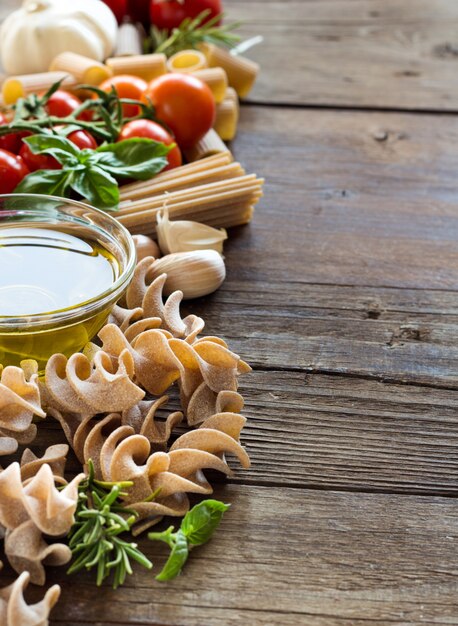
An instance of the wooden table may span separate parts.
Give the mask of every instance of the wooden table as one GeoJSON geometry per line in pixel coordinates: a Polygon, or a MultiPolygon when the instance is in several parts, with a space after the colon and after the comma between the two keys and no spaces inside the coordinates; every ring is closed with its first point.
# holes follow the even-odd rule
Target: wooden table
{"type": "MultiPolygon", "coordinates": [[[[245,34],[263,34],[266,42],[251,53],[263,66],[261,78],[242,111],[241,129],[232,149],[247,168],[267,178],[266,193],[251,226],[234,231],[226,249],[228,280],[217,294],[189,308],[207,318],[207,331],[222,335],[255,369],[241,381],[249,423],[243,437],[254,465],[218,487],[215,495],[233,504],[213,542],[194,552],[183,576],[168,585],[157,584],[150,573],[138,569],[122,590],[96,589],[90,577],[67,578],[62,570],[51,570],[49,580],[62,584],[63,597],[53,612],[53,626],[76,625],[267,626],[383,624],[458,624],[458,507],[453,499],[458,495],[458,121],[458,3],[454,0],[226,0],[229,16],[245,21],[245,34]]],[[[143,540],[144,551],[160,566],[166,553],[143,540]]]]}

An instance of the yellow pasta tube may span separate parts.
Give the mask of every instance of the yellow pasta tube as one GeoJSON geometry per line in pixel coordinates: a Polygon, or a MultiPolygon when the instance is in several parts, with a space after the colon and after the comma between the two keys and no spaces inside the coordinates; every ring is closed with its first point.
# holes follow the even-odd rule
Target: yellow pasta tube
{"type": "Polygon", "coordinates": [[[233,56],[227,51],[212,44],[203,44],[201,47],[207,59],[209,67],[222,67],[226,72],[228,77],[229,85],[234,88],[239,96],[243,98],[249,93],[253,86],[259,71],[259,65],[253,61],[240,56],[233,56]]]}
{"type": "Polygon", "coordinates": [[[114,75],[128,74],[140,77],[147,81],[150,81],[166,73],[167,73],[166,58],[165,54],[149,54],[145,55],[137,55],[121,57],[115,57],[107,59],[106,64],[113,72],[114,75]]]}
{"type": "Polygon", "coordinates": [[[206,135],[190,149],[184,151],[187,161],[191,162],[199,160],[215,154],[227,152],[227,147],[214,129],[210,129],[206,135]]]}
{"type": "Polygon", "coordinates": [[[77,81],[74,76],[70,75],[66,72],[54,71],[56,72],[49,72],[36,74],[12,76],[5,79],[2,85],[2,95],[5,105],[11,105],[17,102],[18,99],[25,96],[30,93],[46,91],[50,87],[56,82],[63,79],[62,88],[72,88],[77,85],[77,81]]]}
{"type": "Polygon", "coordinates": [[[71,52],[63,52],[54,58],[49,68],[50,71],[61,71],[73,75],[78,82],[96,86],[112,76],[112,70],[105,65],[88,57],[71,52]]]}
{"type": "Polygon", "coordinates": [[[239,98],[237,93],[233,87],[228,87],[226,91],[225,98],[225,99],[230,100],[232,100],[236,105],[238,109],[240,109],[239,102],[239,98]]]}
{"type": "Polygon", "coordinates": [[[119,26],[118,31],[115,49],[115,56],[117,57],[137,55],[141,55],[143,51],[141,27],[133,23],[125,22],[119,26]]]}
{"type": "Polygon", "coordinates": [[[228,78],[224,69],[219,67],[209,68],[194,71],[192,74],[208,85],[213,94],[216,103],[222,102],[226,96],[226,92],[228,87],[228,78]]]}
{"type": "Polygon", "coordinates": [[[229,98],[216,106],[216,119],[213,127],[222,140],[229,141],[233,139],[236,134],[239,116],[239,111],[238,104],[229,98]]]}
{"type": "Polygon", "coordinates": [[[167,62],[167,67],[170,72],[189,73],[206,68],[207,66],[207,60],[204,54],[200,51],[190,49],[192,50],[185,50],[178,52],[170,57],[167,62]]]}

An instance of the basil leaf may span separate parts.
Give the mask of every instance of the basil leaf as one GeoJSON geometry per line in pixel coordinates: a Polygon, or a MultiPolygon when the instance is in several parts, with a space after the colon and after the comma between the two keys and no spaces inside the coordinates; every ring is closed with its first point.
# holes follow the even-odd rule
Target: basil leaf
{"type": "Polygon", "coordinates": [[[174,544],[172,550],[168,559],[160,573],[156,576],[156,580],[161,581],[167,581],[176,577],[181,571],[188,557],[189,553],[188,542],[185,536],[181,530],[179,530],[174,535],[174,544]]]}
{"type": "Polygon", "coordinates": [[[25,138],[24,140],[34,154],[47,154],[56,158],[60,164],[74,166],[78,164],[80,151],[77,146],[64,137],[58,135],[46,134],[38,134],[25,138]]]}
{"type": "Polygon", "coordinates": [[[132,178],[140,180],[147,180],[163,169],[167,164],[166,156],[173,147],[147,138],[132,138],[115,143],[103,145],[96,150],[97,155],[97,164],[105,170],[118,177],[123,178],[132,178]]]}
{"type": "Polygon", "coordinates": [[[116,210],[119,203],[119,189],[116,180],[108,173],[96,166],[87,167],[83,170],[74,172],[71,182],[72,189],[85,198],[91,204],[97,208],[108,210],[116,210]]]}
{"type": "Polygon", "coordinates": [[[188,540],[191,545],[201,545],[205,543],[209,540],[219,524],[225,511],[227,511],[230,505],[227,505],[219,501],[208,499],[193,507],[185,516],[182,521],[180,528],[188,540]]]}
{"type": "Polygon", "coordinates": [[[34,154],[44,153],[48,149],[61,149],[77,157],[80,151],[78,147],[66,138],[60,135],[54,134],[37,134],[24,138],[24,140],[29,146],[34,154]]]}
{"type": "Polygon", "coordinates": [[[38,170],[27,175],[15,189],[15,193],[45,194],[64,197],[69,186],[73,172],[68,170],[38,170]]]}

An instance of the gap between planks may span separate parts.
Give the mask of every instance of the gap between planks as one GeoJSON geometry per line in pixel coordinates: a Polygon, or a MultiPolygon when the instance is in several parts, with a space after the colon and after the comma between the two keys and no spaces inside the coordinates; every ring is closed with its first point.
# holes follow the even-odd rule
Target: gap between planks
{"type": "Polygon", "coordinates": [[[362,106],[341,104],[339,105],[326,103],[314,104],[287,103],[275,101],[260,101],[254,100],[246,101],[242,100],[240,103],[241,107],[246,109],[254,107],[263,108],[273,108],[289,110],[313,110],[336,111],[334,112],[345,111],[359,113],[378,113],[395,114],[428,115],[451,117],[457,117],[458,109],[445,110],[432,108],[428,109],[403,108],[376,106],[370,105],[362,106]]]}

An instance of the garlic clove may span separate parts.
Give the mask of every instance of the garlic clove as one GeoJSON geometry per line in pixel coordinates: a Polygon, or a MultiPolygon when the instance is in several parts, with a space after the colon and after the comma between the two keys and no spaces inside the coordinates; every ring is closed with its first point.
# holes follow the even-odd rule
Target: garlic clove
{"type": "Polygon", "coordinates": [[[214,250],[222,255],[223,249],[223,243],[227,238],[227,232],[223,229],[220,230],[195,221],[170,221],[167,208],[163,208],[165,209],[157,214],[157,230],[159,246],[164,254],[176,253],[197,250],[214,250]]]}
{"type": "Polygon", "coordinates": [[[184,299],[196,298],[210,294],[220,287],[226,276],[225,264],[220,254],[214,250],[198,250],[169,254],[155,261],[147,277],[152,281],[163,273],[168,274],[164,289],[164,294],[168,295],[177,290],[183,292],[184,299]]]}
{"type": "Polygon", "coordinates": [[[159,247],[156,242],[149,237],[145,235],[133,235],[132,238],[134,242],[135,247],[137,256],[137,263],[147,257],[152,257],[157,258],[161,256],[161,251],[160,253],[159,247]]]}

